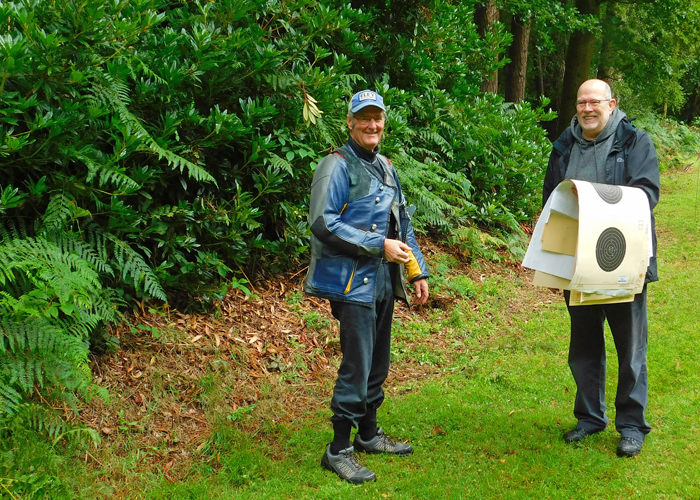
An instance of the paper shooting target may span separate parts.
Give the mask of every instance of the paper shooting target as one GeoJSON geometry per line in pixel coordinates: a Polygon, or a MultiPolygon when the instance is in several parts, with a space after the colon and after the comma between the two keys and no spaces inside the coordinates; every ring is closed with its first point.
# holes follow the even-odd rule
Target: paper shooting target
{"type": "Polygon", "coordinates": [[[651,215],[648,198],[643,190],[635,187],[604,185],[569,179],[561,182],[554,190],[546,202],[535,228],[522,266],[535,270],[533,285],[571,290],[570,305],[629,302],[642,291],[652,248],[651,215]]]}
{"type": "Polygon", "coordinates": [[[621,201],[623,195],[623,191],[619,186],[611,185],[596,184],[592,184],[593,187],[602,200],[609,204],[616,204],[621,201]]]}
{"type": "Polygon", "coordinates": [[[618,268],[624,259],[626,254],[626,242],[623,233],[617,228],[612,227],[604,230],[599,237],[596,246],[596,259],[599,266],[603,271],[610,272],[618,268]]]}

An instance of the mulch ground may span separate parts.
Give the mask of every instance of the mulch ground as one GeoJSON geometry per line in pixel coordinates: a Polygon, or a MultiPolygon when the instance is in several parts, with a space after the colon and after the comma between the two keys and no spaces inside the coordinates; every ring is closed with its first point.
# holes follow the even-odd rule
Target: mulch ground
{"type": "MultiPolygon", "coordinates": [[[[262,418],[242,418],[249,412],[300,425],[309,408],[318,409],[328,405],[339,360],[338,328],[327,301],[302,295],[304,271],[254,284],[254,295],[248,297],[238,289],[229,293],[213,314],[189,314],[169,309],[149,310],[145,307],[130,314],[126,322],[112,329],[111,334],[121,339],[118,352],[93,357],[91,367],[95,382],[109,391],[111,399],[107,402],[96,399],[82,407],[77,419],[100,432],[104,443],[97,451],[85,453],[85,462],[95,467],[111,469],[117,477],[121,473],[110,466],[115,456],[133,454],[134,447],[144,450],[138,468],[160,470],[171,480],[178,480],[188,471],[187,463],[206,445],[217,422],[233,421],[240,431],[256,435],[270,422],[262,418]]],[[[449,313],[455,298],[433,293],[427,306],[410,308],[398,302],[394,316],[403,320],[422,320],[449,313]]],[[[408,361],[393,366],[386,385],[395,392],[407,383],[436,374],[440,367],[408,361]]],[[[480,263],[478,272],[463,259],[463,266],[455,272],[470,275],[475,282],[486,275],[504,273],[526,273],[520,266],[480,263]]],[[[443,353],[453,350],[440,334],[430,337],[431,348],[444,347],[443,353]]],[[[426,256],[450,250],[423,241],[426,256]]],[[[515,296],[510,307],[514,313],[522,305],[515,296]]]]}

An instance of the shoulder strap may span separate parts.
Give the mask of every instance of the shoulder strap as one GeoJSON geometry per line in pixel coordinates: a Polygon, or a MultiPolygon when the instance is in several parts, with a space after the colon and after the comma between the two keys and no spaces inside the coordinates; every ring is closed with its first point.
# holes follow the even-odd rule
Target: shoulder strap
{"type": "Polygon", "coordinates": [[[377,157],[384,170],[391,175],[396,185],[391,187],[396,187],[400,186],[396,170],[393,166],[392,162],[384,155],[378,154],[377,157]]]}
{"type": "Polygon", "coordinates": [[[370,188],[371,182],[370,174],[367,171],[361,160],[357,158],[355,154],[351,151],[347,145],[334,149],[332,153],[341,157],[346,162],[349,179],[349,194],[348,203],[367,195],[370,188]]]}

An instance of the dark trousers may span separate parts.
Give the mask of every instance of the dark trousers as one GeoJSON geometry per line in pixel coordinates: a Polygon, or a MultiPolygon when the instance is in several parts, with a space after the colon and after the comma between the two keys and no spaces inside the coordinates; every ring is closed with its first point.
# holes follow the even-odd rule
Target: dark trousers
{"type": "Polygon", "coordinates": [[[343,358],[340,365],[331,403],[332,421],[347,419],[356,428],[369,409],[376,411],[385,398],[382,386],[389,372],[390,356],[391,325],[394,307],[394,296],[390,268],[389,264],[381,264],[377,276],[374,304],[370,307],[357,304],[331,301],[332,314],[340,323],[340,341],[343,358]]]}
{"type": "Polygon", "coordinates": [[[645,417],[648,398],[647,351],[648,330],[645,285],[643,291],[636,295],[633,302],[613,304],[581,306],[569,306],[569,293],[564,292],[571,321],[571,337],[569,353],[569,365],[577,386],[574,414],[580,427],[589,430],[604,429],[608,423],[605,400],[606,356],[604,337],[604,323],[607,318],[613,337],[618,357],[619,371],[617,393],[615,401],[616,415],[615,422],[616,428],[623,437],[631,437],[642,441],[651,429],[645,417]]]}

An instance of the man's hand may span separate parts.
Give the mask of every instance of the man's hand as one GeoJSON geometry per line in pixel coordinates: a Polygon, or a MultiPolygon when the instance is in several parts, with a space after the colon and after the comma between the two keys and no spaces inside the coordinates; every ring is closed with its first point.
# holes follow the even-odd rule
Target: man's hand
{"type": "Polygon", "coordinates": [[[414,292],[416,299],[417,304],[425,304],[429,298],[428,284],[426,279],[420,279],[413,283],[414,288],[414,292]]]}
{"type": "Polygon", "coordinates": [[[409,255],[410,247],[399,240],[391,239],[386,238],[384,244],[384,252],[386,259],[390,262],[406,264],[409,260],[409,255]]]}

